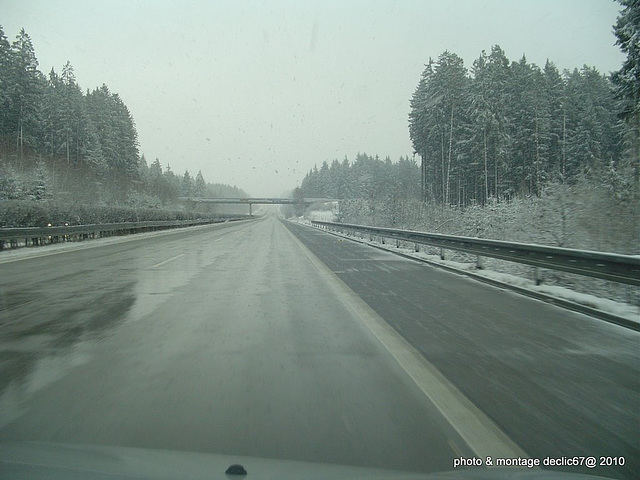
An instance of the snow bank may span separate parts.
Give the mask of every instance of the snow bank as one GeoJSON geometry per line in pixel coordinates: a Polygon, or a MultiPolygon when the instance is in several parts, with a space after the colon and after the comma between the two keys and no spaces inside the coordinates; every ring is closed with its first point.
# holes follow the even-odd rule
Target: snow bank
{"type": "Polygon", "coordinates": [[[334,212],[330,210],[319,211],[311,211],[306,213],[305,218],[310,221],[336,222],[337,216],[334,212]]]}

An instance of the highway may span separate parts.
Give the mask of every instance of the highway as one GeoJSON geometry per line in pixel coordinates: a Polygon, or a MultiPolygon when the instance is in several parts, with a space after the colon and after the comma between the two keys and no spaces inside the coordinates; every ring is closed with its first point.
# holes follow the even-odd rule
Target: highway
{"type": "Polygon", "coordinates": [[[34,257],[6,262],[0,254],[0,442],[29,440],[194,451],[425,472],[452,470],[453,459],[483,454],[534,457],[588,455],[625,457],[625,466],[564,470],[631,479],[640,469],[640,334],[463,278],[269,215],[260,221],[191,228],[162,234],[134,236],[115,243],[88,242],[79,248],[50,253],[34,249],[34,257]]]}
{"type": "Polygon", "coordinates": [[[365,301],[532,458],[587,456],[624,456],[626,464],[623,468],[578,469],[570,467],[566,471],[633,478],[640,469],[640,334],[635,332],[484,284],[317,230],[290,224],[291,229],[316,256],[346,285],[365,301]]]}

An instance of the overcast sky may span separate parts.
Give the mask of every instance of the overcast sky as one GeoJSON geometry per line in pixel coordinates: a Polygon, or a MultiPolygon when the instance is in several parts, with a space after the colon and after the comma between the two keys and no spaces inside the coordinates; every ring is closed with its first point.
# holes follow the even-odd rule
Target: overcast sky
{"type": "Polygon", "coordinates": [[[201,169],[206,181],[235,184],[255,196],[277,196],[297,186],[312,166],[346,156],[352,161],[358,151],[393,159],[413,154],[408,132],[409,101],[428,59],[448,50],[460,55],[468,68],[481,52],[498,43],[512,61],[526,54],[529,61],[543,66],[548,57],[562,70],[590,64],[605,74],[620,68],[623,58],[611,30],[621,6],[611,0],[393,0],[248,1],[22,0],[0,0],[0,23],[11,42],[22,26],[31,36],[42,72],[48,73],[53,66],[59,72],[67,59],[73,65],[78,83],[86,91],[104,83],[124,100],[134,117],[139,135],[140,149],[150,164],[156,157],[181,175],[186,168],[194,175],[201,169]]]}

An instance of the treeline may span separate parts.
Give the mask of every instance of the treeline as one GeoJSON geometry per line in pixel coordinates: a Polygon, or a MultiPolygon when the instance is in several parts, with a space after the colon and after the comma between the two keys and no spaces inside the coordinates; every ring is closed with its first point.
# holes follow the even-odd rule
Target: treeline
{"type": "Polygon", "coordinates": [[[483,51],[469,72],[456,54],[445,51],[435,61],[429,60],[411,100],[409,131],[415,152],[421,157],[422,196],[424,200],[449,205],[485,204],[489,198],[502,199],[522,195],[540,195],[545,187],[553,182],[570,184],[586,177],[596,177],[607,184],[618,198],[631,198],[637,182],[637,150],[625,148],[624,139],[630,128],[620,114],[625,108],[624,99],[617,97],[612,79],[587,66],[561,73],[550,60],[541,68],[527,61],[525,55],[518,61],[509,61],[502,49],[496,44],[489,54],[483,51]]]}
{"type": "Polygon", "coordinates": [[[135,195],[130,195],[131,201],[144,206],[158,206],[157,202],[169,204],[179,197],[227,197],[231,198],[248,197],[249,195],[238,187],[218,183],[212,184],[206,182],[200,170],[194,178],[187,169],[183,175],[175,175],[168,164],[163,171],[158,157],[149,166],[143,154],[139,162],[138,174],[142,187],[135,195]]]}
{"type": "Polygon", "coordinates": [[[305,197],[318,198],[333,198],[344,199],[353,198],[384,199],[391,200],[396,197],[409,198],[419,198],[420,191],[419,174],[419,168],[414,159],[407,157],[401,157],[398,162],[392,162],[388,156],[383,161],[377,156],[373,157],[363,153],[358,153],[353,164],[345,157],[342,162],[334,159],[330,167],[325,160],[320,169],[315,167],[307,173],[300,187],[305,197]]]}
{"type": "Polygon", "coordinates": [[[39,69],[32,41],[23,28],[11,44],[0,26],[0,198],[73,201],[109,204],[127,204],[142,202],[150,206],[172,203],[178,196],[192,194],[210,194],[215,191],[232,196],[246,196],[244,192],[234,187],[207,184],[200,172],[194,177],[187,171],[182,175],[175,175],[168,165],[163,171],[158,159],[149,166],[139,154],[138,136],[132,114],[117,93],[112,93],[106,85],[83,92],[76,80],[72,66],[67,61],[59,75],[53,68],[46,77],[39,69]]]}
{"type": "Polygon", "coordinates": [[[468,71],[459,55],[446,51],[426,65],[410,103],[409,133],[415,153],[420,157],[420,167],[406,157],[397,165],[361,154],[352,165],[334,160],[330,167],[326,162],[308,173],[300,186],[304,196],[382,199],[400,197],[407,199],[417,196],[422,202],[463,207],[530,196],[539,197],[557,185],[597,185],[607,189],[614,201],[632,203],[640,198],[640,44],[640,3],[630,0],[619,0],[624,8],[614,27],[618,45],[628,56],[620,71],[607,76],[588,66],[562,72],[549,60],[543,68],[527,61],[525,55],[518,61],[510,61],[500,46],[494,46],[489,53],[483,51],[468,71]],[[418,193],[414,182],[404,175],[417,168],[418,193]]]}
{"type": "Polygon", "coordinates": [[[398,197],[454,206],[483,205],[490,201],[508,200],[520,196],[540,196],[548,186],[558,183],[571,185],[586,179],[597,181],[607,186],[615,198],[626,201],[633,198],[638,187],[638,150],[628,138],[637,138],[637,133],[621,113],[626,107],[623,99],[617,97],[612,79],[589,67],[561,73],[549,60],[542,70],[523,56],[519,62],[510,62],[500,46],[494,46],[489,55],[484,51],[474,63],[470,74],[464,66],[462,59],[453,53],[445,52],[435,61],[429,60],[412,99],[409,120],[409,134],[421,164],[405,156],[398,163],[359,153],[353,165],[346,159],[317,167],[308,172],[301,185],[304,195],[310,197],[353,198],[383,200],[398,197]]]}

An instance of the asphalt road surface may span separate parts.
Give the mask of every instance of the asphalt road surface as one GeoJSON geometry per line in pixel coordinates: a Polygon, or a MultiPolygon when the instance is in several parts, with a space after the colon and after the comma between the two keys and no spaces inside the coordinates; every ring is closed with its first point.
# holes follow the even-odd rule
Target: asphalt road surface
{"type": "Polygon", "coordinates": [[[338,277],[366,302],[533,459],[595,456],[598,462],[595,468],[568,466],[560,470],[621,478],[636,478],[640,469],[640,334],[636,332],[493,287],[312,228],[289,223],[290,230],[338,277]],[[623,457],[624,466],[599,465],[601,456],[604,463],[611,463],[610,457],[623,457]]]}
{"type": "Polygon", "coordinates": [[[36,257],[4,262],[0,253],[0,442],[30,440],[196,451],[427,472],[451,470],[455,458],[478,455],[625,455],[625,467],[593,469],[591,473],[629,479],[638,471],[640,378],[637,334],[505,292],[301,226],[284,224],[272,215],[263,220],[130,237],[119,243],[88,242],[77,249],[49,254],[46,249],[33,249],[36,257]]]}

